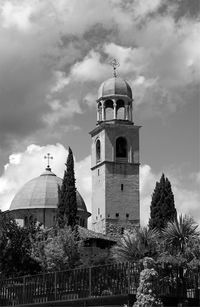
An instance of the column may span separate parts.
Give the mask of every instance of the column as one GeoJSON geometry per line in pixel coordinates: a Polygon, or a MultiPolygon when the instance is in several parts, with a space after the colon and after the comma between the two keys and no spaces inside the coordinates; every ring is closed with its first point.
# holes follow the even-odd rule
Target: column
{"type": "Polygon", "coordinates": [[[104,101],[101,101],[102,109],[102,121],[106,120],[105,119],[105,108],[104,101]]]}
{"type": "Polygon", "coordinates": [[[117,104],[115,99],[113,99],[113,116],[114,120],[117,119],[117,104]]]}
{"type": "Polygon", "coordinates": [[[129,107],[129,119],[132,123],[133,120],[132,115],[132,101],[129,107]]]}
{"type": "Polygon", "coordinates": [[[128,105],[126,101],[125,103],[125,106],[124,119],[127,120],[129,119],[128,109],[128,105]]]}
{"type": "Polygon", "coordinates": [[[100,120],[100,109],[98,104],[97,111],[97,122],[101,121],[100,120]]]}

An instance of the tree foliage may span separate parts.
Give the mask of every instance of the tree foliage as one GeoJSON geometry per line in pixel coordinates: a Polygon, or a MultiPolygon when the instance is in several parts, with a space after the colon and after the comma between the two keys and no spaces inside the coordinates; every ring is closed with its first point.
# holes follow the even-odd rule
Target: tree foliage
{"type": "Polygon", "coordinates": [[[61,187],[58,188],[58,211],[57,218],[59,227],[63,228],[66,224],[72,227],[72,231],[74,229],[77,223],[77,208],[76,191],[75,180],[74,167],[74,163],[73,154],[71,149],[69,146],[69,152],[66,165],[66,169],[64,173],[63,181],[61,187]]]}
{"type": "Polygon", "coordinates": [[[162,243],[160,253],[159,262],[172,264],[174,266],[186,266],[190,265],[191,267],[200,264],[199,260],[200,256],[200,246],[199,231],[197,230],[198,226],[191,217],[181,215],[173,221],[169,221],[165,227],[162,232],[162,243]]]}
{"type": "Polygon", "coordinates": [[[16,276],[31,274],[34,274],[40,271],[40,266],[38,262],[31,257],[31,245],[35,238],[38,228],[35,223],[31,223],[28,227],[20,227],[15,221],[10,214],[0,212],[0,251],[1,249],[0,258],[0,271],[3,276],[7,277],[15,275],[16,276]]]}
{"type": "Polygon", "coordinates": [[[49,230],[43,230],[39,233],[35,242],[32,247],[32,256],[36,261],[40,263],[43,271],[47,272],[63,270],[72,269],[81,264],[80,252],[82,245],[82,239],[77,240],[76,231],[72,231],[70,227],[65,226],[64,228],[57,228],[49,230]]]}
{"type": "Polygon", "coordinates": [[[150,213],[149,226],[150,229],[157,228],[157,229],[162,230],[166,225],[168,221],[173,220],[176,216],[176,211],[174,201],[174,196],[171,188],[171,184],[169,180],[165,176],[163,173],[160,179],[160,182],[156,182],[156,186],[153,193],[152,198],[150,209],[150,213]]]}
{"type": "Polygon", "coordinates": [[[112,253],[114,258],[119,261],[137,261],[147,256],[150,257],[156,257],[157,252],[158,236],[158,232],[154,229],[150,229],[146,227],[142,228],[136,228],[133,233],[128,233],[124,234],[124,235],[112,249],[112,253]]]}

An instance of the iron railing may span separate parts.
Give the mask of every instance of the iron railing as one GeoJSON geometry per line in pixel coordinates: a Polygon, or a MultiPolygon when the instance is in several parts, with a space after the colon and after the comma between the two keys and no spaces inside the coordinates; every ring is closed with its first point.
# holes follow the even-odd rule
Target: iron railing
{"type": "MultiPolygon", "coordinates": [[[[117,263],[117,264],[75,269],[73,270],[54,272],[8,279],[4,280],[0,280],[0,306],[19,305],[34,303],[38,303],[54,301],[71,300],[85,298],[89,298],[110,295],[118,295],[135,294],[139,284],[139,280],[141,269],[141,265],[134,263],[117,263]]],[[[183,270],[180,277],[180,270],[171,270],[170,272],[160,268],[156,270],[159,272],[158,287],[158,292],[160,296],[191,298],[195,298],[199,295],[200,275],[198,271],[183,270]]]]}
{"type": "Polygon", "coordinates": [[[76,269],[72,270],[41,274],[32,276],[26,276],[4,280],[0,280],[0,305],[4,306],[24,304],[46,302],[60,300],[66,300],[90,297],[95,297],[107,295],[118,295],[122,294],[135,293],[139,283],[139,278],[140,270],[139,265],[127,263],[119,263],[110,265],[76,269]]]}

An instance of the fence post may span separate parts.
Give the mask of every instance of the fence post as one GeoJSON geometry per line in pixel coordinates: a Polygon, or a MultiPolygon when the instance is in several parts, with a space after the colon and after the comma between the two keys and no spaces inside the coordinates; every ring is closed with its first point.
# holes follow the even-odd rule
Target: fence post
{"type": "Polygon", "coordinates": [[[93,268],[89,267],[89,297],[91,297],[92,293],[92,288],[91,290],[92,285],[92,281],[91,278],[92,280],[91,269],[93,268]]]}
{"type": "Polygon", "coordinates": [[[22,288],[23,286],[22,291],[23,299],[22,299],[24,304],[25,304],[27,299],[26,286],[26,276],[23,276],[23,284],[22,288]]]}
{"type": "Polygon", "coordinates": [[[130,276],[131,278],[130,273],[130,264],[128,261],[128,277],[127,275],[128,279],[128,294],[130,294],[131,290],[130,292],[131,288],[130,290],[131,285],[130,276]]]}
{"type": "Polygon", "coordinates": [[[54,275],[54,291],[55,301],[57,298],[57,274],[56,273],[58,272],[55,272],[54,275]]]}

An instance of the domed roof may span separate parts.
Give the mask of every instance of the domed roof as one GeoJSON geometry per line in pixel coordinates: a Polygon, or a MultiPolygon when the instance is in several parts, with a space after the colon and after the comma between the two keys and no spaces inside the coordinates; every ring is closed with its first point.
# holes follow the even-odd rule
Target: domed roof
{"type": "MultiPolygon", "coordinates": [[[[50,168],[47,168],[40,176],[33,179],[27,182],[19,191],[15,196],[11,203],[9,210],[26,209],[43,208],[57,208],[58,200],[58,185],[62,185],[62,179],[58,177],[52,172],[50,168]]],[[[87,209],[84,201],[79,192],[77,190],[76,194],[77,198],[77,207],[78,211],[82,211],[87,212],[87,209]]]]}
{"type": "Polygon", "coordinates": [[[130,97],[128,98],[132,99],[132,91],[130,86],[127,81],[119,77],[113,77],[103,82],[100,87],[98,91],[98,99],[102,98],[103,97],[107,97],[116,95],[130,97]]]}

